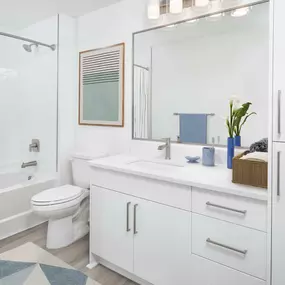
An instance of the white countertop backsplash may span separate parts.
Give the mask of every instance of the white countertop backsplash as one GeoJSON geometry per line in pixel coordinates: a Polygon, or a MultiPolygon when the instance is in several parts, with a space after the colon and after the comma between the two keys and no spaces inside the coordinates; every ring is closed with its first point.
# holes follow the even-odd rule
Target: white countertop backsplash
{"type": "MultiPolygon", "coordinates": [[[[154,141],[150,141],[132,140],[129,152],[131,156],[137,156],[147,158],[151,158],[164,159],[165,154],[165,150],[161,151],[157,150],[158,146],[164,143],[163,141],[159,142],[154,141]]],[[[202,160],[202,150],[203,146],[199,145],[172,143],[171,146],[171,158],[175,161],[185,162],[185,156],[200,156],[202,160]]],[[[215,159],[216,164],[221,165],[221,164],[226,165],[227,163],[227,147],[215,147],[215,159]]],[[[245,151],[246,149],[237,148],[239,149],[235,149],[235,155],[245,151]]],[[[208,144],[207,147],[211,147],[208,144]]]]}

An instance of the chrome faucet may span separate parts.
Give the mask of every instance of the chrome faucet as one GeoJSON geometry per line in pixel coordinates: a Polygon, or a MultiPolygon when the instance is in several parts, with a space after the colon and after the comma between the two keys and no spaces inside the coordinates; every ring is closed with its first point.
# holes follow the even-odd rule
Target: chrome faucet
{"type": "Polygon", "coordinates": [[[166,143],[165,144],[158,146],[158,150],[164,150],[165,148],[165,158],[166,160],[170,160],[171,158],[171,138],[167,138],[165,139],[166,143]]]}
{"type": "Polygon", "coordinates": [[[22,163],[21,168],[25,168],[35,166],[37,166],[37,161],[30,161],[32,162],[22,163]]]}

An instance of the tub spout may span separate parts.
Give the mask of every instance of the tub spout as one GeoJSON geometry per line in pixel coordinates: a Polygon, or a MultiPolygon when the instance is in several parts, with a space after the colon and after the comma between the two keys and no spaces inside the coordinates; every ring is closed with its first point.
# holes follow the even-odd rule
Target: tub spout
{"type": "Polygon", "coordinates": [[[21,168],[25,168],[35,166],[37,166],[37,161],[30,161],[32,162],[23,163],[25,162],[22,163],[21,168]]]}

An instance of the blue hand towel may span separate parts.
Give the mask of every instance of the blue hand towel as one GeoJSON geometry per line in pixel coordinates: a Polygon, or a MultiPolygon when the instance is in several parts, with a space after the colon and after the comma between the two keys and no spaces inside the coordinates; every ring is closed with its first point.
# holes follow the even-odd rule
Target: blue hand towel
{"type": "Polygon", "coordinates": [[[193,143],[206,144],[207,142],[207,114],[180,114],[180,141],[183,143],[193,143]]]}

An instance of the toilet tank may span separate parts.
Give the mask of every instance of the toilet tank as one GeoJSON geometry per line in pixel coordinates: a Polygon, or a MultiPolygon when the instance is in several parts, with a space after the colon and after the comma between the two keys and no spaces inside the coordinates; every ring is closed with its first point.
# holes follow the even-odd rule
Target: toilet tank
{"type": "Polygon", "coordinates": [[[76,153],[72,155],[71,163],[72,167],[73,183],[77,186],[86,189],[88,189],[90,186],[91,169],[89,165],[89,161],[106,156],[108,155],[104,154],[100,154],[92,156],[80,153],[76,153]]]}

